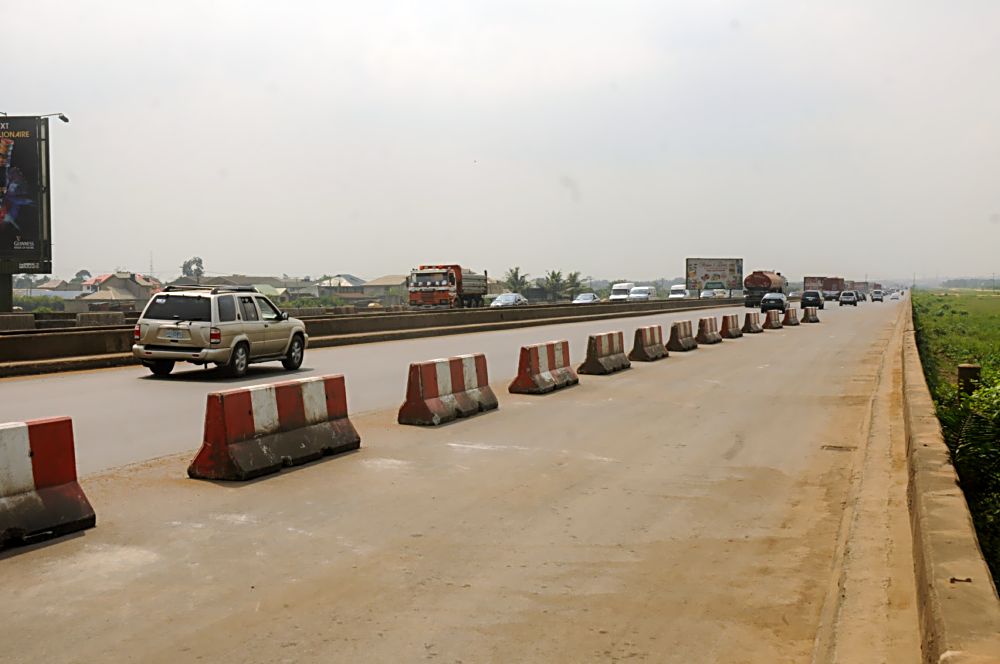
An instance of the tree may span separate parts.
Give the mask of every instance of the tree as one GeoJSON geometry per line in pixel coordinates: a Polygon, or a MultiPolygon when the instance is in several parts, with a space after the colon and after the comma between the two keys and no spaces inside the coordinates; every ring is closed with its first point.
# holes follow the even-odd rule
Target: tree
{"type": "Polygon", "coordinates": [[[82,269],[77,272],[71,282],[77,284],[81,283],[93,277],[90,271],[85,269],[82,269]]]}
{"type": "Polygon", "coordinates": [[[529,282],[527,273],[521,275],[520,268],[515,266],[509,269],[506,274],[503,283],[511,292],[520,293],[527,289],[529,282]]]}
{"type": "Polygon", "coordinates": [[[584,288],[581,279],[581,272],[575,271],[567,274],[565,281],[565,290],[568,296],[572,299],[576,297],[584,288]]]}
{"type": "Polygon", "coordinates": [[[565,288],[565,283],[561,271],[552,270],[546,273],[542,286],[550,300],[556,300],[562,295],[565,288]]]}
{"type": "Polygon", "coordinates": [[[203,258],[196,256],[184,261],[181,267],[182,275],[186,277],[200,279],[204,272],[203,258]]]}

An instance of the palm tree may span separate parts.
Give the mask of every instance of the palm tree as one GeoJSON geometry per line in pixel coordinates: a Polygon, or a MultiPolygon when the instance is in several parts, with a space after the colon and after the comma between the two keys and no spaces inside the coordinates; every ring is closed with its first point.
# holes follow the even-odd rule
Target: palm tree
{"type": "Polygon", "coordinates": [[[567,274],[565,281],[565,289],[568,296],[572,299],[576,297],[583,289],[583,284],[581,280],[581,272],[575,271],[567,274]]]}
{"type": "Polygon", "coordinates": [[[546,273],[544,278],[543,287],[549,298],[554,301],[561,296],[565,288],[565,283],[561,271],[552,270],[546,273]]]}
{"type": "Polygon", "coordinates": [[[521,274],[519,267],[516,266],[509,269],[506,274],[503,283],[511,292],[522,293],[527,289],[529,282],[527,273],[521,274]]]}

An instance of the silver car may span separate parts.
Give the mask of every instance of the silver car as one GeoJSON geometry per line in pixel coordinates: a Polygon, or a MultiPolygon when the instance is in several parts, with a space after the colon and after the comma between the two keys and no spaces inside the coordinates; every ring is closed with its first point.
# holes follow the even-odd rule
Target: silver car
{"type": "Polygon", "coordinates": [[[133,355],[156,376],[169,375],[178,361],[200,365],[214,364],[226,368],[229,375],[239,377],[245,374],[250,363],[280,360],[286,369],[295,370],[301,366],[308,341],[304,323],[287,315],[253,287],[200,286],[168,287],[150,299],[134,328],[133,355]]]}

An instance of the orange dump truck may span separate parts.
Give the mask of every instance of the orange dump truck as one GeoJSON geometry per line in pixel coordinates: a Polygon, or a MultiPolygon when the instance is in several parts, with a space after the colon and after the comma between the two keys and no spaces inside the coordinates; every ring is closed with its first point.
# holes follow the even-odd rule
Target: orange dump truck
{"type": "Polygon", "coordinates": [[[479,274],[455,264],[446,265],[422,265],[412,270],[408,280],[409,302],[411,307],[432,308],[447,308],[480,307],[484,305],[484,297],[487,292],[487,273],[479,274]]]}

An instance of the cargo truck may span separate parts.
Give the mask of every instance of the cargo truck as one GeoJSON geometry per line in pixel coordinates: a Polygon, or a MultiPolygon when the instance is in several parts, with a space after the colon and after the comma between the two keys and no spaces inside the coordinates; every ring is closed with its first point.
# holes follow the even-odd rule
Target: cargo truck
{"type": "Polygon", "coordinates": [[[482,307],[487,290],[487,273],[479,274],[455,264],[448,265],[422,265],[412,271],[408,279],[409,303],[411,307],[430,308],[449,308],[482,307]]]}
{"type": "Polygon", "coordinates": [[[745,306],[749,308],[759,307],[763,296],[768,293],[778,293],[787,294],[788,280],[778,272],[757,270],[753,272],[744,279],[744,290],[745,306]]]}

